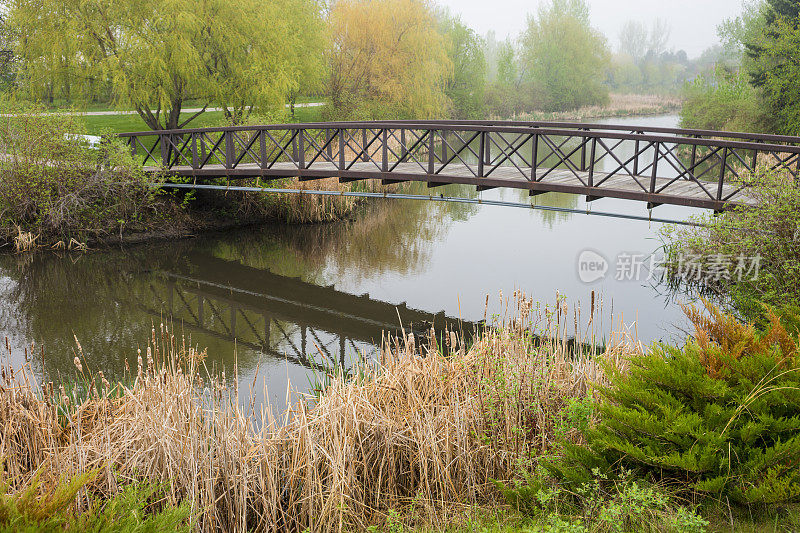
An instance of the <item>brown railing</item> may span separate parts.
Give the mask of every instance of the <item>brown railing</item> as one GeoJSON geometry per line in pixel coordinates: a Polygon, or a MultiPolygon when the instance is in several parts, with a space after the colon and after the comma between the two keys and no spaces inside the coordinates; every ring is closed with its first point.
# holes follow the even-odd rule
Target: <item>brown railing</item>
{"type": "Polygon", "coordinates": [[[800,138],[780,136],[668,128],[546,122],[393,121],[389,122],[348,122],[251,126],[128,133],[121,135],[149,170],[163,170],[197,179],[260,177],[265,178],[298,177],[304,180],[336,177],[343,181],[380,179],[387,183],[422,180],[432,186],[456,183],[473,185],[481,189],[504,187],[527,189],[532,193],[557,192],[584,194],[591,199],[611,197],[645,201],[652,205],[677,204],[721,210],[731,204],[750,202],[744,178],[758,166],[781,170],[797,179],[800,174],[800,138]]]}

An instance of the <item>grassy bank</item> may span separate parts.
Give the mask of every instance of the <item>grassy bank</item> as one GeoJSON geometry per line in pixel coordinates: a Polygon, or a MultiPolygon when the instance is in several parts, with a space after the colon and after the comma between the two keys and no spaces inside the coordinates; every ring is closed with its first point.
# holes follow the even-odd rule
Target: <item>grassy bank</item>
{"type": "MultiPolygon", "coordinates": [[[[627,348],[618,346],[593,359],[570,357],[562,324],[566,322],[565,310],[535,309],[530,301],[519,298],[517,318],[482,336],[470,350],[451,332],[448,358],[437,351],[420,354],[414,336],[387,343],[380,362],[363,367],[354,381],[335,376],[318,399],[299,399],[287,413],[274,414],[267,406],[251,410],[239,404],[233,373],[214,376],[203,373],[203,355],[165,329],[155,331],[125,385],[111,385],[77,353],[75,385],[66,387],[54,382],[37,387],[30,367],[6,373],[0,396],[0,425],[10,493],[27,490],[36,475],[43,490],[56,484],[60,475],[98,470],[98,476],[84,487],[86,498],[107,499],[129,484],[167,484],[165,501],[172,506],[188,504],[200,530],[336,531],[384,524],[399,512],[431,524],[446,525],[462,506],[496,502],[497,493],[490,479],[512,479],[523,458],[539,456],[553,446],[567,400],[585,395],[590,381],[602,379],[600,360],[615,361],[627,348]],[[539,332],[550,335],[535,348],[531,336],[535,323],[539,332]]],[[[77,509],[85,509],[85,499],[77,498],[77,509]]]]}
{"type": "MultiPolygon", "coordinates": [[[[124,115],[99,115],[81,116],[80,118],[85,127],[86,133],[92,135],[102,135],[141,131],[149,131],[148,127],[140,117],[134,114],[126,114],[124,115]]],[[[321,121],[323,107],[297,107],[293,118],[287,110],[285,117],[280,117],[280,122],[293,122],[304,123],[321,121]]],[[[228,124],[223,111],[206,111],[186,127],[191,128],[220,127],[228,124]]]]}

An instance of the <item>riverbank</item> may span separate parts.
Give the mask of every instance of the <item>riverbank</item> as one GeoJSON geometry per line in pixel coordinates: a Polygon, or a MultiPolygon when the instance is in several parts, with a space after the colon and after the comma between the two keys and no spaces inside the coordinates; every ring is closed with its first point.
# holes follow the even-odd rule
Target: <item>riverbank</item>
{"type": "Polygon", "coordinates": [[[560,112],[550,112],[536,111],[528,113],[523,113],[510,118],[514,120],[527,121],[587,121],[592,119],[659,115],[673,113],[681,110],[682,104],[680,97],[656,95],[644,95],[616,94],[612,93],[608,104],[604,106],[589,106],[575,110],[560,112]]]}
{"type": "MultiPolygon", "coordinates": [[[[166,323],[155,329],[120,383],[113,383],[86,359],[80,344],[75,345],[74,373],[63,381],[38,383],[33,361],[15,369],[4,367],[0,391],[0,424],[4,461],[4,502],[25,501],[26,494],[38,493],[35,505],[21,506],[34,527],[53,512],[46,504],[60,486],[78,516],[91,515],[121,494],[141,493],[141,487],[157,487],[137,520],[166,516],[172,521],[155,531],[175,530],[175,518],[195,531],[407,531],[543,531],[657,531],[676,532],[737,531],[772,531],[778,520],[790,530],[800,524],[797,507],[780,505],[765,514],[755,509],[702,507],[714,527],[685,498],[684,492],[693,489],[629,473],[613,479],[601,473],[587,486],[560,486],[546,473],[571,444],[584,446],[594,438],[589,431],[613,415],[603,407],[604,397],[644,362],[659,358],[622,331],[609,336],[606,349],[571,353],[564,327],[572,312],[561,303],[543,307],[517,293],[506,316],[467,345],[456,331],[445,332],[447,355],[443,354],[435,337],[426,340],[412,335],[387,339],[377,360],[354,369],[349,378],[338,372],[318,376],[315,396],[295,396],[284,413],[240,398],[237,366],[216,373],[206,370],[206,353],[191,346],[166,323]]],[[[731,318],[698,315],[696,324],[716,333],[704,341],[721,349],[726,333],[715,328],[731,318]]],[[[685,367],[696,343],[674,353],[678,373],[695,380],[695,367],[685,367]]],[[[737,422],[726,440],[738,447],[738,429],[750,421],[737,422]]],[[[763,348],[753,345],[739,357],[747,359],[763,348]]],[[[749,332],[729,322],[732,336],[749,332]]],[[[656,410],[648,423],[658,423],[665,418],[656,410]]],[[[725,375],[701,378],[726,383],[725,375]]],[[[698,359],[711,369],[717,363],[698,359]]],[[[596,347],[598,339],[582,339],[596,347]]]]}
{"type": "Polygon", "coordinates": [[[65,382],[37,384],[32,365],[4,373],[0,397],[7,492],[16,495],[29,489],[34,478],[45,493],[58,485],[60,479],[96,471],[75,504],[84,512],[88,501],[104,501],[133,483],[165,487],[165,505],[190,505],[198,530],[282,530],[303,531],[366,530],[368,526],[384,524],[399,512],[431,524],[445,524],[464,504],[481,505],[498,501],[491,479],[512,479],[523,458],[537,457],[552,449],[558,434],[560,414],[570,399],[586,396],[590,382],[602,380],[601,361],[618,361],[636,345],[620,342],[601,353],[575,358],[558,323],[566,321],[565,308],[534,310],[533,302],[519,295],[514,318],[485,333],[469,348],[457,332],[445,332],[449,357],[436,350],[424,352],[422,345],[438,346],[436,339],[396,338],[386,343],[379,360],[355,370],[356,380],[337,374],[319,377],[318,384],[329,383],[317,397],[295,397],[286,413],[276,413],[268,406],[239,401],[236,367],[215,375],[204,370],[205,353],[188,345],[166,325],[155,330],[121,384],[110,384],[103,373],[86,360],[77,344],[74,375],[65,382]],[[532,342],[533,326],[547,337],[544,342],[532,342]]]}
{"type": "MultiPolygon", "coordinates": [[[[63,225],[55,229],[32,225],[19,225],[13,220],[0,227],[0,248],[20,252],[30,252],[43,249],[64,250],[96,248],[189,238],[199,235],[273,223],[298,224],[318,224],[345,220],[353,216],[361,202],[357,199],[293,194],[261,195],[254,193],[234,193],[182,194],[163,192],[150,195],[146,208],[151,212],[151,218],[141,217],[130,219],[118,218],[89,228],[86,224],[63,225]]],[[[294,179],[281,180],[280,188],[289,189],[293,188],[336,190],[342,187],[337,180],[321,180],[310,185],[294,179]]]]}

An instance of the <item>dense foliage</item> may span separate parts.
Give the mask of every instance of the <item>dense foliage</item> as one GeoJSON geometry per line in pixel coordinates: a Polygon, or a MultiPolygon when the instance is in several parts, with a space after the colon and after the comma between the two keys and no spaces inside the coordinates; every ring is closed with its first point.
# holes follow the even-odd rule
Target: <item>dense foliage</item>
{"type": "Polygon", "coordinates": [[[800,501],[800,362],[800,316],[796,309],[778,315],[770,311],[769,325],[761,329],[742,323],[707,304],[708,314],[692,309],[686,310],[696,329],[694,337],[682,348],[657,344],[650,354],[632,356],[627,373],[609,367],[610,385],[599,388],[598,423],[584,432],[585,444],[565,443],[564,456],[548,465],[551,472],[562,481],[580,485],[601,476],[614,477],[627,470],[653,481],[674,484],[676,489],[696,497],[709,497],[732,503],[761,506],[779,505],[800,501]]]}
{"type": "Polygon", "coordinates": [[[668,272],[675,281],[687,282],[729,296],[731,305],[739,312],[749,318],[759,320],[764,312],[762,302],[777,306],[800,305],[800,193],[791,175],[770,171],[761,171],[747,180],[751,186],[747,191],[758,201],[755,207],[737,207],[718,215],[709,215],[703,218],[699,227],[670,228],[664,233],[669,251],[668,272]],[[757,259],[757,272],[748,267],[742,276],[734,275],[734,267],[725,275],[716,266],[723,260],[737,263],[740,257],[751,265],[757,259]],[[681,269],[681,261],[686,264],[689,259],[701,267],[694,269],[681,269]]]}
{"type": "Polygon", "coordinates": [[[529,18],[527,30],[523,37],[522,56],[527,75],[532,82],[534,88],[542,94],[543,106],[545,110],[573,109],[588,105],[605,104],[608,100],[608,88],[604,84],[604,75],[608,59],[607,45],[601,33],[590,26],[588,4],[583,0],[554,0],[550,5],[539,10],[538,16],[529,18]]]}
{"type": "Polygon", "coordinates": [[[73,116],[38,113],[36,109],[15,106],[12,102],[3,101],[3,108],[18,111],[17,117],[5,119],[0,125],[0,153],[5,154],[0,160],[0,231],[4,240],[27,233],[37,236],[46,236],[48,241],[68,243],[73,239],[83,240],[121,233],[125,229],[143,228],[148,224],[157,224],[166,213],[155,209],[156,201],[141,169],[132,159],[127,149],[116,143],[106,142],[92,150],[80,134],[82,130],[80,122],[73,116]]]}
{"type": "Polygon", "coordinates": [[[739,73],[712,76],[687,86],[686,93],[688,104],[682,118],[683,125],[689,127],[710,127],[716,129],[740,129],[751,131],[760,129],[791,135],[800,135],[800,86],[797,81],[800,70],[798,55],[800,48],[800,3],[787,0],[760,0],[746,5],[743,14],[722,24],[718,30],[728,58],[734,60],[733,70],[739,69],[739,73]]]}
{"type": "Polygon", "coordinates": [[[684,91],[684,102],[680,114],[682,127],[717,130],[759,132],[771,131],[775,121],[764,113],[763,103],[756,89],[748,84],[745,74],[729,71],[721,66],[712,73],[698,77],[686,85],[684,91]]]}
{"type": "Polygon", "coordinates": [[[465,25],[459,18],[444,12],[440,17],[440,29],[447,39],[447,49],[449,58],[453,68],[452,75],[447,81],[445,87],[445,93],[449,101],[450,107],[448,115],[455,119],[474,119],[483,118],[485,113],[486,65],[483,40],[476,32],[465,25]]]}
{"type": "Polygon", "coordinates": [[[85,493],[98,476],[98,471],[90,471],[70,479],[64,478],[45,490],[38,476],[24,491],[14,494],[6,480],[0,481],[0,533],[83,533],[89,531],[97,533],[129,533],[135,531],[153,533],[179,532],[186,533],[190,531],[190,514],[188,506],[173,507],[158,501],[163,498],[160,490],[147,486],[130,486],[123,489],[118,495],[105,501],[93,501],[88,512],[76,515],[74,509],[79,493],[85,493]]]}

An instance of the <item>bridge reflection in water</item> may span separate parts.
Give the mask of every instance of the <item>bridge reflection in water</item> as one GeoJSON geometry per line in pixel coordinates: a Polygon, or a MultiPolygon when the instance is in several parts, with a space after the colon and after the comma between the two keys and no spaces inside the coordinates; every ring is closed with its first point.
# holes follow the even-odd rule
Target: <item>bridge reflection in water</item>
{"type": "Polygon", "coordinates": [[[441,340],[445,330],[458,330],[470,336],[479,325],[475,323],[461,321],[442,312],[435,314],[411,309],[404,303],[398,305],[373,299],[366,295],[358,296],[281,275],[210,256],[204,256],[202,261],[193,262],[191,274],[160,271],[153,277],[149,287],[153,299],[139,301],[140,308],[155,318],[167,312],[177,326],[188,332],[210,336],[267,356],[318,371],[329,372],[340,367],[347,367],[360,358],[369,359],[377,357],[383,337],[388,334],[415,333],[418,344],[427,342],[432,326],[441,340]]]}

